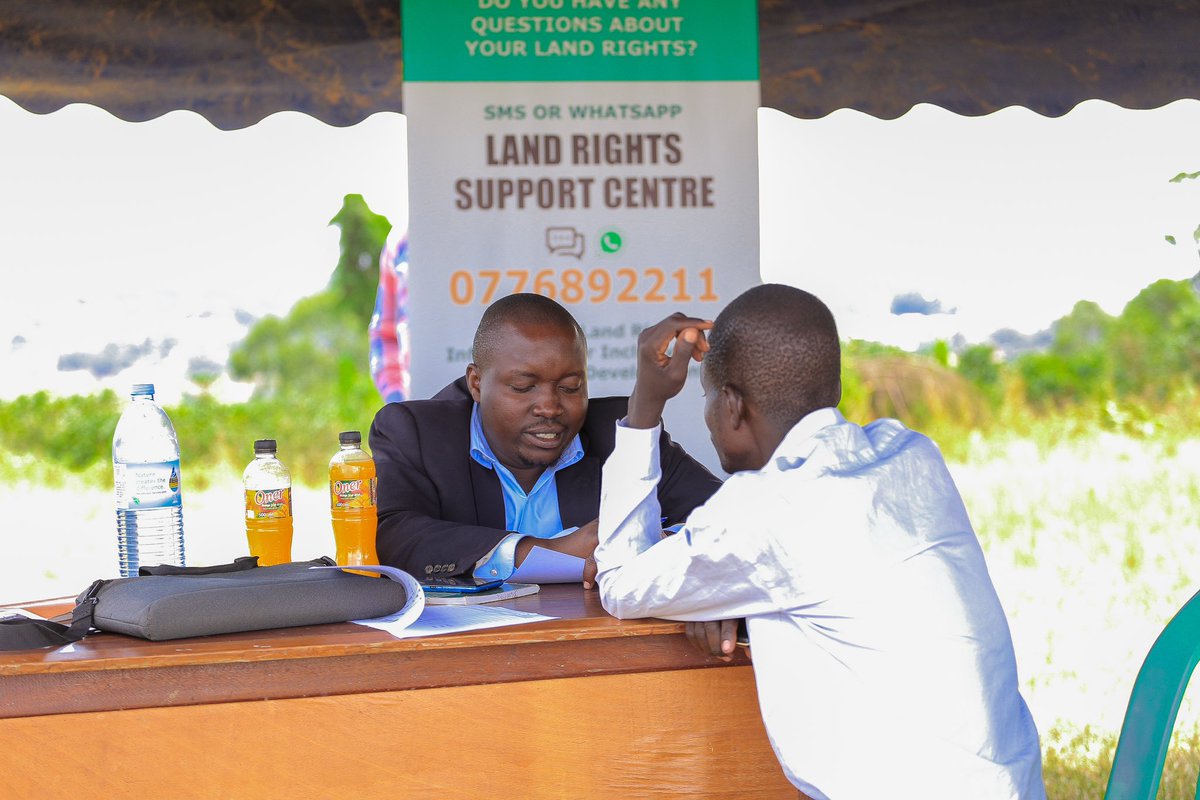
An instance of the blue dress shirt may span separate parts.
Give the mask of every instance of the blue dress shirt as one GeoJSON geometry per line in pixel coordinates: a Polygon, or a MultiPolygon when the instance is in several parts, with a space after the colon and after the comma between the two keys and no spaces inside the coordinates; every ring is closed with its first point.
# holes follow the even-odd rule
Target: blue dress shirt
{"type": "Polygon", "coordinates": [[[571,440],[556,463],[547,468],[539,477],[530,491],[526,493],[510,470],[496,458],[484,433],[477,404],[473,407],[471,418],[470,455],[479,464],[496,472],[501,484],[505,507],[506,527],[511,533],[477,563],[474,572],[475,577],[490,579],[510,577],[514,570],[515,550],[517,542],[525,535],[546,539],[556,538],[571,532],[576,528],[563,529],[554,474],[584,458],[584,452],[578,434],[571,440]]]}

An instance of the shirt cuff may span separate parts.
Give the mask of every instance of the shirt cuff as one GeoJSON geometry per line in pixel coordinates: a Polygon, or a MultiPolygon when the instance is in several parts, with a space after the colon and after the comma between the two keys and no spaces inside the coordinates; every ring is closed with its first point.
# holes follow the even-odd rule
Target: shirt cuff
{"type": "Polygon", "coordinates": [[[659,444],[662,431],[662,422],[652,428],[634,428],[626,426],[626,419],[622,418],[616,422],[615,444],[613,452],[609,457],[608,462],[616,461],[622,474],[644,480],[650,478],[657,479],[661,471],[659,444]]]}
{"type": "Polygon", "coordinates": [[[473,575],[477,578],[491,580],[498,579],[506,580],[514,573],[515,550],[517,543],[524,535],[519,533],[509,533],[496,546],[492,551],[477,562],[473,575]]]}
{"type": "MultiPolygon", "coordinates": [[[[489,580],[499,579],[506,580],[510,578],[515,571],[515,548],[520,539],[532,535],[513,532],[504,537],[492,550],[477,562],[473,573],[473,577],[489,580]]],[[[532,538],[549,539],[555,539],[569,534],[575,531],[578,527],[572,526],[551,535],[542,537],[536,536],[532,538]]]]}

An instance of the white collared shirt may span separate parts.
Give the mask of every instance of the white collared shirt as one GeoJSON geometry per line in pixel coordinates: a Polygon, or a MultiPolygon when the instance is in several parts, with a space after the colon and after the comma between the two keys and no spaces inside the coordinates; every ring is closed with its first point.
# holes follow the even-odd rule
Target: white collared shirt
{"type": "Polygon", "coordinates": [[[660,539],[658,429],[631,429],[618,422],[616,447],[603,468],[597,559],[602,604],[620,618],[653,616],[692,621],[747,617],[761,711],[770,740],[790,782],[815,799],[864,800],[896,796],[951,799],[1044,798],[1037,730],[1019,690],[1010,632],[963,503],[935,444],[892,419],[862,427],[846,421],[834,408],[814,411],[794,426],[762,469],[737,473],[671,537],[660,539]]]}

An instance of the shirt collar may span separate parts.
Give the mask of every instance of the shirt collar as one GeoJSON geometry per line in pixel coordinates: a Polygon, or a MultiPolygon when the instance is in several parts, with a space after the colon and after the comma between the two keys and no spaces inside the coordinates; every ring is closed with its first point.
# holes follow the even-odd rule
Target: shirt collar
{"type": "Polygon", "coordinates": [[[846,420],[836,408],[827,407],[812,411],[794,425],[777,447],[767,464],[767,468],[774,467],[781,470],[796,468],[810,457],[817,446],[817,434],[824,429],[832,426],[844,424],[846,420]]]}
{"type": "MultiPolygon", "coordinates": [[[[499,468],[508,471],[506,467],[499,462],[489,444],[483,430],[478,403],[473,403],[470,426],[470,455],[477,462],[486,468],[491,469],[499,468]]],[[[564,450],[557,462],[546,470],[551,474],[572,465],[584,457],[584,451],[578,434],[576,434],[564,450]]]]}

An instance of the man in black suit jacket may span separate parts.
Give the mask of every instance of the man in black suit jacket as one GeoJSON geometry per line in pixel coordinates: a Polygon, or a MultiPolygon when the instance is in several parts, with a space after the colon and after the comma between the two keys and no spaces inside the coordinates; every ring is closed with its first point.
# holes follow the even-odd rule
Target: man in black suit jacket
{"type": "MultiPolygon", "coordinates": [[[[581,327],[562,306],[539,295],[507,296],[487,309],[477,331],[468,373],[428,400],[386,404],[377,414],[368,436],[378,471],[378,551],[381,561],[419,576],[468,574],[512,532],[506,529],[506,500],[497,469],[483,465],[471,454],[472,411],[477,404],[483,432],[497,459],[528,493],[546,468],[552,469],[562,528],[579,527],[574,533],[555,539],[524,537],[518,541],[514,563],[518,566],[534,544],[589,559],[584,585],[591,581],[599,504],[601,466],[614,447],[614,423],[626,414],[627,397],[588,399],[586,387],[586,342],[581,327]],[[577,436],[584,455],[566,467],[557,462],[577,436]]],[[[662,433],[661,448],[662,479],[658,491],[667,524],[680,521],[716,491],[721,482],[662,433]]]]}

